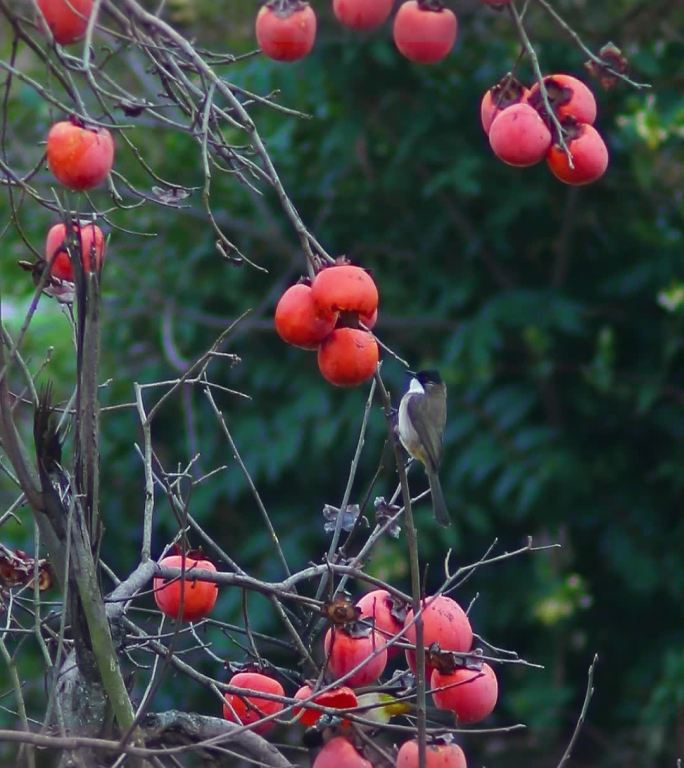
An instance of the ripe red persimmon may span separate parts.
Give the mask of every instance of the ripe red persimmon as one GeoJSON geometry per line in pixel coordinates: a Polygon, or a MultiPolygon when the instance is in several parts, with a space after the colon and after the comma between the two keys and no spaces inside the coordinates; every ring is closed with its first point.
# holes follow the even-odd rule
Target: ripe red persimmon
{"type": "MultiPolygon", "coordinates": [[[[341,686],[316,695],[312,700],[314,704],[333,709],[348,710],[356,707],[358,703],[356,695],[350,687],[341,686]]],[[[309,727],[315,724],[323,714],[320,710],[310,708],[306,704],[303,708],[299,706],[293,710],[293,715],[297,716],[300,712],[304,712],[298,721],[303,725],[309,727]]],[[[295,700],[300,701],[310,699],[312,692],[312,687],[307,684],[299,689],[294,696],[295,700]]]]}
{"type": "Polygon", "coordinates": [[[347,738],[336,736],[326,743],[317,756],[313,764],[313,768],[373,768],[371,763],[362,757],[347,738]]]}
{"type": "MultiPolygon", "coordinates": [[[[356,605],[361,611],[359,618],[374,618],[374,628],[388,639],[396,635],[403,629],[406,610],[406,606],[395,600],[388,591],[380,589],[369,592],[358,601],[356,605]]],[[[393,645],[387,648],[389,657],[399,654],[400,649],[393,645]]]]}
{"type": "Polygon", "coordinates": [[[353,688],[373,683],[382,675],[387,663],[387,650],[381,634],[367,626],[360,623],[329,629],[324,638],[324,649],[327,660],[327,668],[334,679],[341,678],[364,661],[366,662],[344,682],[353,688]]]}
{"type": "Polygon", "coordinates": [[[112,136],[106,128],[83,127],[69,121],[62,121],[53,125],[48,134],[47,141],[47,160],[49,168],[57,180],[69,188],[77,191],[91,189],[103,182],[111,171],[114,157],[114,144],[112,136]]]}
{"type": "Polygon", "coordinates": [[[309,350],[317,349],[322,340],[333,331],[337,320],[337,313],[325,316],[320,313],[312,298],[310,285],[299,283],[287,289],[278,302],[275,313],[275,325],[277,333],[286,343],[309,350]]]}
{"type": "Polygon", "coordinates": [[[393,0],[333,0],[333,8],[335,16],[343,25],[356,30],[369,30],[380,26],[389,18],[393,5],[393,0]]]}
{"type": "Polygon", "coordinates": [[[534,165],[544,158],[551,144],[552,138],[550,131],[536,110],[527,104],[521,103],[507,108],[494,118],[489,131],[489,139],[492,149],[498,158],[510,165],[521,167],[534,165]]]}
{"type": "Polygon", "coordinates": [[[554,175],[560,180],[567,184],[577,186],[591,183],[603,176],[608,166],[609,157],[607,148],[602,138],[593,126],[585,124],[569,123],[564,120],[564,127],[567,132],[566,137],[566,143],[572,156],[574,168],[571,168],[566,154],[557,144],[551,147],[547,155],[547,164],[554,175]]]}
{"type": "MultiPolygon", "coordinates": [[[[462,749],[457,744],[427,744],[426,749],[426,768],[467,768],[467,762],[462,749]]],[[[417,739],[403,743],[396,757],[395,768],[418,768],[419,762],[419,752],[417,739]]]]}
{"type": "Polygon", "coordinates": [[[265,55],[277,61],[290,62],[303,58],[312,50],[315,40],[317,26],[315,13],[308,3],[302,1],[284,2],[280,0],[274,0],[261,7],[257,15],[255,25],[257,43],[265,55]]]}
{"type": "MultiPolygon", "coordinates": [[[[544,81],[547,91],[550,105],[560,120],[571,117],[582,123],[594,124],[597,114],[597,107],[595,98],[591,90],[581,81],[574,77],[564,74],[556,74],[544,77],[544,81]]],[[[544,116],[544,107],[539,83],[537,82],[531,87],[528,102],[544,116]]]]}
{"type": "MultiPolygon", "coordinates": [[[[472,630],[468,617],[457,602],[446,596],[441,595],[436,597],[427,597],[422,602],[423,608],[422,613],[424,646],[428,648],[432,643],[438,643],[442,651],[467,652],[471,649],[473,635],[472,630]]],[[[407,613],[405,624],[407,628],[405,635],[408,642],[415,644],[416,640],[416,629],[413,620],[413,612],[411,608],[407,613]]],[[[414,673],[416,669],[416,651],[406,650],[406,660],[414,673]]],[[[426,663],[428,677],[432,670],[430,665],[426,663]]]]}
{"type": "MultiPolygon", "coordinates": [[[[49,265],[51,261],[50,274],[59,279],[74,282],[74,268],[66,245],[66,227],[64,223],[59,223],[51,227],[47,235],[45,246],[45,260],[49,265]]],[[[86,272],[91,270],[93,261],[96,269],[100,269],[104,260],[105,240],[101,229],[91,221],[82,221],[77,225],[73,224],[73,231],[80,243],[80,256],[83,267],[86,272]]]]}
{"type": "Polygon", "coordinates": [[[400,7],[395,17],[393,31],[394,41],[400,53],[410,60],[422,64],[434,63],[447,56],[455,44],[458,28],[457,18],[451,10],[442,6],[440,2],[420,3],[416,0],[407,0],[400,7]]]}
{"type": "Polygon", "coordinates": [[[488,134],[492,123],[496,116],[509,107],[519,103],[524,103],[529,95],[529,90],[509,74],[498,83],[487,91],[482,98],[480,111],[481,121],[484,131],[488,134]]]}
{"type": "Polygon", "coordinates": [[[378,291],[374,281],[368,272],[360,267],[349,265],[336,265],[322,269],[316,276],[312,285],[312,298],[321,313],[329,316],[339,312],[348,312],[370,317],[377,310],[379,298],[378,291]]]}
{"type": "Polygon", "coordinates": [[[94,0],[37,0],[37,5],[49,28],[55,41],[62,45],[70,44],[82,38],[86,31],[94,0]]]}
{"type": "Polygon", "coordinates": [[[460,723],[475,723],[484,719],[494,710],[498,697],[498,683],[493,668],[484,662],[480,671],[462,668],[448,674],[444,674],[435,669],[432,674],[430,685],[433,690],[432,696],[435,706],[440,709],[454,711],[460,723]]]}
{"type": "Polygon", "coordinates": [[[318,351],[318,364],[320,372],[327,381],[335,386],[350,387],[360,384],[374,375],[379,359],[379,350],[377,342],[370,333],[359,329],[349,328],[337,328],[321,344],[318,351]]]}
{"type": "MultiPolygon", "coordinates": [[[[179,621],[196,621],[209,614],[215,605],[218,593],[218,587],[216,583],[194,579],[192,573],[198,570],[216,571],[215,566],[209,560],[195,559],[187,555],[185,559],[185,577],[167,581],[159,576],[153,579],[154,599],[159,609],[166,615],[179,621]],[[183,603],[181,612],[181,591],[183,603]]],[[[161,560],[159,565],[163,567],[176,568],[181,568],[184,558],[180,555],[172,555],[161,560]]]]}
{"type": "MultiPolygon", "coordinates": [[[[268,699],[255,695],[225,692],[224,696],[223,715],[224,719],[233,722],[239,722],[246,726],[256,723],[266,717],[280,712],[284,706],[283,702],[268,699]]],[[[257,672],[243,672],[234,674],[229,681],[230,686],[284,697],[285,693],[281,684],[273,678],[257,672]]],[[[269,731],[275,724],[273,719],[251,728],[255,733],[263,734],[269,731]]]]}

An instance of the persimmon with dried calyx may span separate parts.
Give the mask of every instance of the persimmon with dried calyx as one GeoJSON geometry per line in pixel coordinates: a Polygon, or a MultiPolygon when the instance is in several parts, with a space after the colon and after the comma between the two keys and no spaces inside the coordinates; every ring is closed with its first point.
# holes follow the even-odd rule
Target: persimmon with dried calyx
{"type": "Polygon", "coordinates": [[[327,669],[333,679],[343,678],[360,664],[360,668],[344,679],[344,683],[352,687],[368,685],[374,682],[382,675],[387,663],[387,650],[382,635],[364,622],[352,622],[346,625],[329,629],[324,638],[324,649],[327,661],[327,669]]]}
{"type": "Polygon", "coordinates": [[[484,719],[494,710],[498,697],[498,682],[494,671],[490,665],[483,663],[481,669],[460,668],[448,673],[442,673],[437,668],[433,671],[430,682],[434,704],[438,709],[454,711],[460,723],[476,723],[484,719]]]}
{"type": "Polygon", "coordinates": [[[310,5],[302,0],[272,0],[261,7],[256,17],[255,30],[258,45],[266,56],[277,61],[292,62],[303,58],[312,50],[315,40],[317,23],[315,14],[310,5]]]}
{"type": "Polygon", "coordinates": [[[485,93],[481,101],[480,114],[482,126],[486,134],[488,134],[493,120],[505,109],[519,103],[525,103],[529,93],[528,89],[517,80],[512,74],[508,74],[485,93]]]}
{"type": "Polygon", "coordinates": [[[226,692],[224,696],[223,715],[224,719],[246,725],[258,724],[251,728],[255,733],[263,734],[269,731],[275,724],[273,720],[259,723],[264,718],[279,713],[284,708],[284,702],[273,699],[268,699],[246,691],[255,691],[281,697],[285,696],[283,686],[275,679],[260,672],[238,672],[229,679],[229,685],[239,688],[244,689],[245,693],[235,692],[226,692]]]}
{"type": "MultiPolygon", "coordinates": [[[[358,703],[356,695],[350,687],[340,686],[314,695],[312,700],[314,704],[331,709],[348,710],[356,707],[358,703]]],[[[302,712],[299,722],[303,725],[309,727],[315,724],[324,713],[305,704],[301,707],[296,707],[293,711],[294,717],[302,712]]],[[[313,690],[310,684],[305,684],[294,695],[295,700],[300,701],[311,699],[313,690]]]]}
{"type": "MultiPolygon", "coordinates": [[[[441,595],[425,598],[421,601],[422,609],[423,634],[424,644],[426,648],[437,642],[442,651],[449,651],[465,653],[470,650],[473,638],[473,633],[468,617],[459,604],[447,596],[441,595]]],[[[406,629],[405,636],[408,642],[415,644],[416,640],[416,631],[413,610],[407,611],[405,623],[406,629]]],[[[412,650],[406,650],[406,660],[414,673],[416,669],[416,652],[412,650]]],[[[426,662],[426,670],[429,676],[433,668],[426,662]]]]}
{"type": "Polygon", "coordinates": [[[546,159],[549,168],[556,178],[569,185],[580,186],[596,181],[603,176],[607,169],[609,161],[608,148],[598,132],[593,126],[586,124],[581,124],[571,119],[565,119],[562,124],[565,135],[565,140],[572,159],[573,167],[571,167],[567,154],[559,145],[555,144],[549,149],[546,159]]]}
{"type": "Polygon", "coordinates": [[[377,288],[373,279],[367,271],[360,267],[349,264],[339,264],[322,269],[316,276],[312,285],[312,298],[321,313],[330,316],[338,312],[355,313],[369,319],[378,308],[379,296],[377,288]]]}
{"type": "MultiPolygon", "coordinates": [[[[460,746],[451,743],[426,744],[426,768],[467,768],[466,758],[460,746]]],[[[404,743],[400,748],[396,757],[395,768],[419,768],[419,750],[417,740],[411,740],[404,743]]]]}
{"type": "Polygon", "coordinates": [[[372,764],[361,755],[347,738],[336,736],[326,743],[318,754],[313,764],[313,768],[373,768],[372,764]]]}
{"type": "Polygon", "coordinates": [[[519,103],[504,110],[495,117],[489,129],[489,139],[492,149],[498,158],[507,164],[519,167],[525,167],[533,165],[541,161],[545,156],[551,144],[552,138],[551,132],[536,110],[526,103],[519,103]]]}
{"type": "Polygon", "coordinates": [[[63,46],[80,40],[85,34],[93,6],[93,0],[37,0],[38,7],[55,41],[63,46]]]}
{"type": "MultiPolygon", "coordinates": [[[[370,592],[363,596],[356,604],[360,611],[360,618],[370,618],[374,620],[374,628],[386,638],[389,639],[401,632],[403,628],[408,606],[399,599],[390,594],[387,590],[378,589],[370,592]]],[[[388,655],[391,657],[401,652],[397,645],[388,646],[388,655]]]]}
{"type": "Polygon", "coordinates": [[[379,359],[379,349],[376,340],[369,332],[355,328],[342,327],[334,330],[321,344],[318,351],[318,364],[320,372],[327,381],[336,386],[345,387],[357,386],[372,377],[376,370],[379,359]]]}
{"type": "MultiPolygon", "coordinates": [[[[543,81],[546,87],[549,103],[559,120],[566,118],[573,118],[581,123],[594,124],[597,114],[597,107],[595,98],[589,87],[575,77],[565,74],[556,74],[544,77],[543,81]]],[[[536,109],[544,119],[546,109],[538,81],[531,87],[528,99],[528,103],[536,109]]]]}
{"type": "Polygon", "coordinates": [[[355,30],[369,30],[379,27],[389,18],[393,5],[393,0],[333,0],[333,10],[336,17],[343,25],[355,30]]]}
{"type": "Polygon", "coordinates": [[[299,283],[287,289],[278,302],[275,313],[275,325],[277,333],[286,343],[309,350],[315,350],[323,340],[334,330],[338,315],[334,313],[330,315],[322,315],[313,301],[311,287],[304,283],[299,283]]]}
{"type": "MultiPolygon", "coordinates": [[[[45,249],[45,260],[49,267],[51,276],[74,283],[74,269],[68,246],[66,234],[67,230],[65,223],[58,223],[49,230],[46,238],[45,249]]],[[[80,258],[84,269],[87,273],[92,269],[99,270],[104,260],[105,250],[105,240],[102,229],[91,221],[84,220],[73,225],[74,240],[80,244],[80,258]]]]}
{"type": "Polygon", "coordinates": [[[181,569],[184,563],[185,573],[183,578],[179,578],[168,581],[161,577],[155,577],[153,581],[154,597],[157,606],[165,615],[180,621],[196,621],[208,615],[215,605],[218,593],[218,585],[212,582],[193,578],[193,571],[202,570],[216,572],[214,564],[207,560],[193,557],[189,553],[185,555],[174,555],[166,557],[159,562],[160,567],[176,568],[181,569]]]}
{"type": "Polygon", "coordinates": [[[455,44],[458,28],[457,16],[439,0],[407,0],[399,8],[395,17],[393,29],[394,42],[401,54],[413,62],[425,64],[436,63],[447,56],[455,44]]]}
{"type": "Polygon", "coordinates": [[[114,143],[111,133],[105,128],[88,127],[73,121],[62,121],[53,125],[48,134],[47,141],[47,160],[49,168],[57,180],[72,190],[80,191],[94,188],[103,182],[111,171],[114,157],[114,143]]]}

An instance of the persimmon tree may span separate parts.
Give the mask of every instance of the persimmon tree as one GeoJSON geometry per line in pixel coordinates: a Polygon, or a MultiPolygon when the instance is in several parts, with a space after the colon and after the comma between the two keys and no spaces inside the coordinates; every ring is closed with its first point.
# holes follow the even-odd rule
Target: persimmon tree
{"type": "MultiPolygon", "coordinates": [[[[306,117],[271,93],[251,92],[230,78],[242,57],[205,49],[166,20],[163,2],[157,10],[135,0],[25,4],[0,0],[0,17],[9,42],[3,71],[0,173],[11,216],[5,224],[26,246],[16,280],[35,280],[33,298],[17,333],[2,328],[0,343],[0,427],[5,475],[17,494],[0,521],[17,520],[34,531],[32,553],[0,549],[3,627],[0,648],[16,723],[0,732],[0,740],[16,745],[16,764],[75,766],[246,764],[276,766],[345,764],[424,767],[432,752],[467,759],[467,739],[517,730],[518,723],[492,728],[462,725],[485,718],[496,702],[496,666],[534,664],[476,634],[473,648],[467,606],[443,608],[467,579],[508,559],[556,546],[528,544],[478,553],[446,550],[439,588],[426,596],[413,508],[425,498],[419,473],[409,476],[394,420],[399,394],[386,386],[376,352],[411,367],[374,327],[373,304],[331,302],[321,336],[300,346],[318,347],[322,376],[334,384],[368,383],[368,397],[358,419],[356,451],[331,471],[341,474],[350,460],[342,499],[311,519],[331,534],[327,552],[310,553],[311,564],[296,567],[286,557],[268,509],[236,442],[228,402],[250,394],[224,386],[216,371],[229,366],[259,366],[259,359],[239,359],[230,345],[246,316],[238,317],[180,373],[151,382],[131,381],[129,400],[101,408],[100,333],[108,261],[124,241],[152,234],[131,229],[137,213],[153,208],[175,217],[191,207],[213,231],[217,258],[229,267],[265,271],[241,245],[239,223],[225,213],[213,192],[217,177],[227,177],[256,195],[271,193],[298,242],[298,268],[315,299],[317,277],[343,265],[298,212],[296,190],[286,189],[258,126],[261,113],[275,110],[285,122],[306,117]],[[228,549],[192,515],[193,494],[218,481],[224,465],[196,473],[199,453],[183,464],[164,460],[156,427],[166,405],[191,387],[201,395],[252,499],[252,516],[268,537],[281,578],[271,580],[242,568],[239,541],[228,549]],[[124,408],[136,413],[142,494],[129,502],[140,509],[137,565],[127,573],[115,573],[105,559],[107,529],[117,526],[100,491],[100,452],[108,421],[124,408]],[[38,365],[24,357],[23,345],[44,302],[60,302],[73,333],[76,367],[71,395],[62,401],[53,395],[48,360],[38,365]],[[140,138],[152,132],[177,133],[193,143],[203,182],[198,188],[162,174],[140,149],[140,138]],[[45,107],[46,154],[37,141],[30,159],[13,147],[11,98],[18,91],[29,93],[45,107]],[[411,583],[403,589],[368,573],[366,564],[386,536],[403,539],[411,583]],[[157,698],[171,674],[208,690],[217,716],[157,707],[157,698]],[[393,492],[376,498],[358,488],[359,466],[385,460],[392,464],[393,492]],[[26,692],[19,659],[30,645],[44,668],[45,695],[40,710],[26,692]],[[207,626],[222,628],[242,650],[245,665],[229,668],[202,636],[207,626]],[[243,596],[243,625],[230,625],[212,610],[218,591],[239,590],[243,596]],[[249,602],[256,594],[265,599],[280,628],[278,635],[265,636],[251,628],[249,602]],[[364,453],[369,418],[381,411],[387,428],[386,459],[364,453]],[[26,234],[25,219],[40,217],[58,230],[45,249],[26,234]],[[346,592],[373,589],[392,604],[384,617],[346,592]],[[453,642],[452,629],[432,625],[445,615],[468,624],[468,641],[453,642]],[[162,514],[172,517],[175,533],[160,552],[153,551],[162,514]],[[86,174],[74,173],[73,143],[85,143],[86,174]],[[338,369],[364,345],[363,374],[338,369]],[[215,668],[209,676],[184,659],[195,651],[215,668]],[[70,15],[70,25],[62,31],[53,12],[70,15]],[[469,699],[456,701],[458,687],[468,686],[469,699]],[[105,136],[104,155],[90,145],[105,136]],[[487,682],[484,702],[474,695],[487,682]]],[[[570,183],[592,181],[601,174],[583,170],[584,154],[572,151],[591,121],[566,112],[573,93],[545,78],[526,22],[531,7],[544,12],[583,50],[592,73],[606,86],[647,87],[629,78],[626,59],[614,45],[592,52],[549,1],[499,4],[536,76],[537,103],[502,105],[514,73],[488,94],[497,112],[490,128],[522,106],[543,129],[537,161],[553,152],[552,172],[570,183]]],[[[449,40],[439,56],[419,45],[409,59],[435,62],[452,48],[456,25],[449,10],[449,40]]],[[[437,2],[403,6],[415,14],[447,14],[437,2]]],[[[401,21],[399,51],[412,50],[411,28],[401,21]]],[[[293,14],[302,3],[274,2],[268,13],[293,14]]],[[[593,664],[579,725],[584,718],[592,689],[593,664]]],[[[383,275],[374,274],[382,305],[383,275]]],[[[568,760],[578,729],[560,762],[568,760]]]]}

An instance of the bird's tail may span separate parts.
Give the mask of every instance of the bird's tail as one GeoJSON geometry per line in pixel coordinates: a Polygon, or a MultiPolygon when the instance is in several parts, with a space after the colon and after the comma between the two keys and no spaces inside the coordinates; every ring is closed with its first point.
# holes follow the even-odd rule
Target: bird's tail
{"type": "Polygon", "coordinates": [[[428,475],[432,499],[434,516],[438,523],[446,528],[451,525],[450,517],[448,512],[439,477],[437,473],[431,472],[428,475]]]}

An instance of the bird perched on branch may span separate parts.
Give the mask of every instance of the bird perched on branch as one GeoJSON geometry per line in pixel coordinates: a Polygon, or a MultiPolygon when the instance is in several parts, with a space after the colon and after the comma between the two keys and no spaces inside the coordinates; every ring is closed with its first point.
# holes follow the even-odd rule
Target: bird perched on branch
{"type": "Polygon", "coordinates": [[[447,408],[447,397],[446,386],[437,371],[429,370],[416,372],[411,380],[409,388],[402,398],[399,407],[397,428],[399,439],[409,455],[423,464],[429,481],[435,518],[439,524],[445,527],[451,525],[438,474],[443,451],[443,439],[446,422],[447,408]]]}

